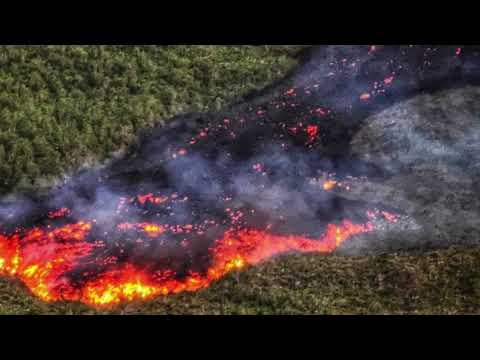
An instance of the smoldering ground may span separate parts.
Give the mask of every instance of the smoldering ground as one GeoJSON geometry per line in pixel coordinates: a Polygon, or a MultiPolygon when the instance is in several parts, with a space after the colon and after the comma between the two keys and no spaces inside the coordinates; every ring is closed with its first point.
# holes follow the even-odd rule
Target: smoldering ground
{"type": "MultiPolygon", "coordinates": [[[[387,202],[403,209],[421,226],[418,232],[391,235],[390,239],[382,238],[377,239],[378,247],[388,248],[394,246],[401,248],[432,247],[455,245],[478,245],[480,237],[480,142],[480,124],[479,120],[480,88],[470,86],[456,89],[443,90],[433,94],[424,94],[407,101],[399,103],[367,119],[366,124],[356,135],[352,142],[352,151],[362,158],[390,171],[393,175],[380,183],[376,181],[368,181],[352,184],[352,191],[346,196],[352,199],[359,198],[370,201],[387,202]]],[[[372,245],[373,239],[367,243],[358,242],[355,244],[365,249],[372,245]]]]}
{"type": "MultiPolygon", "coordinates": [[[[285,79],[266,90],[236,103],[223,112],[181,115],[144,134],[125,156],[104,168],[85,171],[72,177],[64,186],[53,189],[45,196],[30,194],[0,207],[0,219],[3,228],[9,231],[19,226],[28,227],[54,222],[46,214],[62,207],[70,209],[70,215],[61,221],[85,219],[95,220],[98,232],[114,243],[133,241],[118,237],[114,225],[123,222],[155,221],[173,226],[211,224],[217,225],[205,230],[202,236],[192,235],[191,244],[196,243],[200,253],[225,229],[232,226],[242,227],[269,228],[272,232],[316,236],[324,231],[326,224],[344,219],[366,221],[365,212],[370,209],[385,209],[399,214],[413,215],[413,220],[399,224],[395,236],[419,228],[413,212],[400,201],[391,203],[387,198],[367,196],[363,199],[361,192],[348,195],[348,191],[326,191],[312,184],[310,180],[335,173],[335,179],[342,181],[351,176],[356,179],[366,178],[378,184],[395,178],[400,169],[387,162],[373,160],[357,150],[354,139],[371,117],[399,102],[425,93],[480,84],[480,48],[476,46],[332,46],[316,46],[305,53],[303,63],[285,79]],[[151,205],[141,206],[137,201],[127,202],[119,212],[118,205],[123,199],[149,193],[176,199],[160,209],[151,205]],[[307,126],[315,126],[318,131],[313,139],[309,135],[307,126]]],[[[184,233],[165,239],[159,248],[150,247],[139,256],[161,257],[167,247],[169,257],[181,252],[178,244],[186,237],[184,233]]],[[[405,243],[392,238],[382,244],[377,241],[368,242],[369,235],[365,235],[358,249],[393,248],[405,243]]],[[[416,144],[409,147],[415,154],[414,159],[421,159],[424,154],[419,133],[414,128],[409,139],[416,144]]],[[[447,139],[441,139],[438,148],[448,153],[447,139]]],[[[465,140],[464,146],[472,142],[465,140]]]]}

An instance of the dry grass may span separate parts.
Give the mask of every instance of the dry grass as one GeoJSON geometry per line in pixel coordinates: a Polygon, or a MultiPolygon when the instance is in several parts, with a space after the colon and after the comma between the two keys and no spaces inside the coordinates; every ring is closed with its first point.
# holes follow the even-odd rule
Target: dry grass
{"type": "Polygon", "coordinates": [[[6,279],[0,279],[0,314],[476,314],[480,313],[480,249],[452,249],[426,252],[392,254],[353,258],[315,255],[299,256],[284,256],[238,273],[232,274],[202,291],[157,298],[150,302],[126,304],[107,311],[95,310],[80,304],[65,303],[45,304],[30,296],[22,284],[6,279]]]}

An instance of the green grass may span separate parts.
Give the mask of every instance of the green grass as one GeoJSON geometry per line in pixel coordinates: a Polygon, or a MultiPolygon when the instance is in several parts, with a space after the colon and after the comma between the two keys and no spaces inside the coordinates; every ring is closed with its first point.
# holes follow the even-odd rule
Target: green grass
{"type": "Polygon", "coordinates": [[[303,47],[294,45],[234,46],[199,45],[195,46],[113,46],[109,45],[85,46],[62,45],[22,46],[0,45],[0,193],[25,190],[42,185],[47,186],[58,176],[85,163],[91,164],[106,158],[114,151],[124,148],[133,141],[140,130],[148,128],[177,114],[190,111],[218,110],[233,100],[282,77],[296,62],[294,55],[303,47]]]}
{"type": "Polygon", "coordinates": [[[480,249],[453,249],[414,253],[403,253],[352,258],[335,256],[307,255],[299,256],[285,256],[228,276],[202,291],[157,298],[149,302],[125,304],[108,311],[98,311],[79,304],[65,303],[45,304],[32,297],[21,283],[5,279],[0,280],[0,314],[480,314],[480,249]]]}

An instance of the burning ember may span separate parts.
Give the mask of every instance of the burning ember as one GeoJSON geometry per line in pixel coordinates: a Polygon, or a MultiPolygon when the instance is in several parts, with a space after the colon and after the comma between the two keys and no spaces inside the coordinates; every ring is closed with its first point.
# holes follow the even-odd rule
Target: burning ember
{"type": "Polygon", "coordinates": [[[327,191],[335,188],[337,184],[337,182],[333,180],[327,180],[329,181],[325,181],[323,185],[323,189],[327,191]]]}
{"type": "Polygon", "coordinates": [[[309,138],[309,142],[313,142],[316,140],[318,133],[318,126],[314,125],[308,125],[306,131],[307,133],[309,138]]]}
{"type": "Polygon", "coordinates": [[[371,97],[372,96],[368,93],[363,93],[360,95],[360,99],[364,101],[366,101],[370,99],[371,97]]]}

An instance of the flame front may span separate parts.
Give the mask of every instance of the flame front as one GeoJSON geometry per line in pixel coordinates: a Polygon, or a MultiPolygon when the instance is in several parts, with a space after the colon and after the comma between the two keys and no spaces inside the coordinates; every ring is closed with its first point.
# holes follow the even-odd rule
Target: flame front
{"type": "MultiPolygon", "coordinates": [[[[309,252],[326,253],[332,252],[341,244],[353,235],[373,230],[372,223],[356,224],[345,221],[339,225],[328,225],[325,233],[320,239],[311,239],[300,236],[287,236],[275,235],[265,231],[250,229],[227,231],[209,250],[211,257],[210,267],[203,273],[189,272],[187,276],[178,278],[173,270],[164,270],[152,271],[129,262],[123,263],[115,263],[106,271],[79,286],[73,283],[67,275],[73,270],[98,247],[105,246],[102,242],[90,242],[87,238],[94,225],[88,222],[79,222],[52,229],[35,228],[19,233],[0,236],[0,275],[19,278],[34,295],[46,302],[65,301],[78,301],[96,307],[110,306],[124,302],[152,299],[157,296],[189,291],[196,291],[223,277],[230,272],[242,269],[249,265],[257,264],[279,254],[294,252],[305,253],[309,252]]],[[[116,226],[121,230],[129,230],[134,229],[145,232],[149,238],[158,236],[166,231],[164,226],[153,224],[124,224],[116,226]]],[[[95,259],[94,262],[100,264],[107,259],[95,259]]]]}

